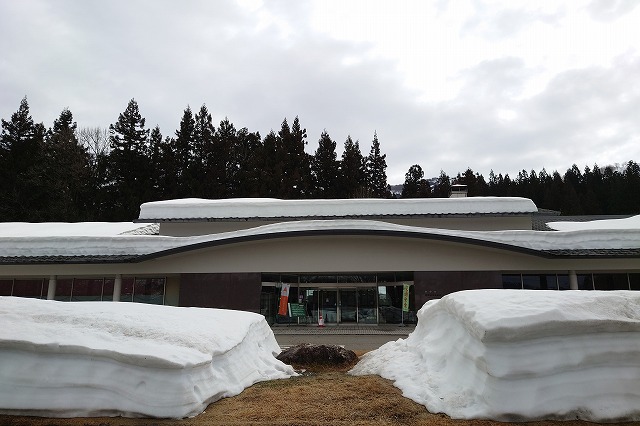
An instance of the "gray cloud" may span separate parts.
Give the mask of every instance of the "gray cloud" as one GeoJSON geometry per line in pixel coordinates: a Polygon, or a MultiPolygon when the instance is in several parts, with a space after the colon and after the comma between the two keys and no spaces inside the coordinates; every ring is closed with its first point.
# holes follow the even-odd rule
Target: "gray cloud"
{"type": "MultiPolygon", "coordinates": [[[[49,127],[64,107],[70,107],[79,125],[105,127],[114,122],[133,96],[137,100],[150,128],[159,124],[164,135],[173,135],[186,105],[196,109],[205,102],[217,122],[227,116],[235,125],[265,134],[272,129],[277,131],[283,118],[297,115],[308,132],[308,152],[313,152],[324,128],[341,147],[348,134],[359,140],[366,155],[376,130],[387,159],[390,183],[401,183],[410,165],[421,164],[427,176],[436,176],[441,169],[452,175],[469,167],[487,176],[490,169],[514,175],[520,169],[565,169],[575,162],[579,165],[640,159],[640,123],[635,116],[640,106],[640,89],[636,77],[640,71],[640,58],[631,54],[619,58],[613,66],[571,70],[557,75],[539,95],[522,98],[524,84],[538,72],[527,66],[523,57],[513,56],[484,61],[459,73],[463,86],[456,99],[434,103],[418,102],[420,94],[406,88],[392,61],[370,58],[368,44],[337,41],[312,32],[306,22],[309,14],[307,2],[268,2],[269,10],[283,22],[284,29],[275,24],[259,29],[260,17],[237,6],[234,2],[166,1],[143,2],[129,1],[0,1],[0,117],[8,119],[27,94],[34,118],[49,127]]],[[[521,16],[521,24],[547,18],[521,16]]],[[[494,37],[519,30],[505,26],[494,37]]]]}

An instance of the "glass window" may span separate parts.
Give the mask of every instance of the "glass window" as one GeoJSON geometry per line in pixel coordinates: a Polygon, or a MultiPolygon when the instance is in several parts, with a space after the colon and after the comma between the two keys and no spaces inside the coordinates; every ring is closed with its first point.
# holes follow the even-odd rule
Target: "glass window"
{"type": "Polygon", "coordinates": [[[629,290],[629,283],[627,278],[627,274],[593,274],[594,286],[596,290],[629,290]]]}
{"type": "Polygon", "coordinates": [[[75,279],[73,283],[72,295],[71,300],[74,301],[98,301],[102,300],[103,280],[102,278],[98,279],[75,279]]]}
{"type": "Polygon", "coordinates": [[[13,292],[13,296],[19,297],[42,298],[43,286],[43,279],[16,279],[14,282],[13,292]]]}
{"type": "Polygon", "coordinates": [[[120,301],[128,302],[132,302],[133,300],[134,282],[134,278],[124,278],[123,276],[122,281],[121,290],[120,301]]]}
{"type": "Polygon", "coordinates": [[[164,300],[164,296],[165,278],[136,278],[135,283],[134,294],[133,301],[138,303],[163,304],[164,300]]]}
{"type": "Polygon", "coordinates": [[[523,290],[524,289],[530,289],[537,290],[541,289],[541,276],[539,275],[522,275],[523,290]]]}
{"type": "Polygon", "coordinates": [[[56,285],[55,296],[55,300],[62,301],[71,301],[71,296],[73,283],[73,279],[58,279],[56,285]]]}
{"type": "Polygon", "coordinates": [[[633,274],[629,274],[630,289],[633,290],[640,290],[640,273],[636,274],[631,273],[633,274]]]}
{"type": "Polygon", "coordinates": [[[103,281],[102,301],[112,301],[113,299],[114,279],[112,278],[105,278],[103,281]]]}
{"type": "Polygon", "coordinates": [[[522,289],[522,283],[521,276],[518,274],[503,274],[502,277],[502,281],[503,289],[522,289]]]}
{"type": "Polygon", "coordinates": [[[558,284],[559,290],[570,290],[570,283],[569,276],[567,275],[557,275],[558,284]]]}
{"type": "Polygon", "coordinates": [[[578,285],[578,289],[581,290],[593,290],[593,282],[592,275],[590,274],[578,274],[577,277],[578,285]]]}
{"type": "Polygon", "coordinates": [[[13,280],[0,280],[0,296],[12,296],[13,280]]]}
{"type": "Polygon", "coordinates": [[[377,323],[376,296],[376,288],[360,288],[357,290],[358,304],[358,323],[373,324],[377,323]]]}

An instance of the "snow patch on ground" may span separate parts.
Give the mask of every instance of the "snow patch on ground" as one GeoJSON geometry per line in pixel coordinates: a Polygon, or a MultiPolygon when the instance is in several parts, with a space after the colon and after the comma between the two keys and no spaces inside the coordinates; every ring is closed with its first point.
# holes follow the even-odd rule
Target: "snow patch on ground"
{"type": "Polygon", "coordinates": [[[293,369],[274,358],[281,350],[263,316],[248,312],[215,309],[185,308],[129,303],[97,302],[61,302],[0,296],[0,413],[52,417],[119,416],[135,417],[140,416],[181,418],[200,414],[210,402],[235,395],[256,382],[295,376],[293,369]]]}
{"type": "Polygon", "coordinates": [[[621,291],[609,292],[498,290],[471,290],[451,294],[439,300],[427,302],[419,312],[417,328],[408,338],[388,343],[364,356],[350,373],[358,375],[376,374],[393,381],[403,394],[435,413],[442,412],[454,418],[469,419],[490,419],[502,421],[526,421],[543,419],[600,421],[640,421],[640,292],[621,291]]]}

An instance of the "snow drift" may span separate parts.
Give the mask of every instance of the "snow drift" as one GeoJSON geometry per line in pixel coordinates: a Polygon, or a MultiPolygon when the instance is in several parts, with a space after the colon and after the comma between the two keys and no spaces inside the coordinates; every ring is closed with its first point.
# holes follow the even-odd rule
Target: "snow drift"
{"type": "Polygon", "coordinates": [[[240,393],[243,389],[259,381],[295,376],[293,369],[274,358],[281,351],[263,316],[254,313],[214,309],[186,308],[127,303],[97,302],[61,302],[0,296],[0,413],[57,417],[102,416],[142,416],[180,418],[197,415],[211,402],[240,393]]]}
{"type": "Polygon", "coordinates": [[[454,418],[479,418],[506,421],[525,421],[543,419],[579,419],[599,422],[640,420],[640,292],[621,291],[609,292],[498,290],[472,290],[452,294],[425,304],[418,314],[418,325],[407,339],[391,342],[368,354],[351,370],[352,375],[377,374],[393,381],[406,397],[424,405],[433,413],[442,412],[454,418]]]}

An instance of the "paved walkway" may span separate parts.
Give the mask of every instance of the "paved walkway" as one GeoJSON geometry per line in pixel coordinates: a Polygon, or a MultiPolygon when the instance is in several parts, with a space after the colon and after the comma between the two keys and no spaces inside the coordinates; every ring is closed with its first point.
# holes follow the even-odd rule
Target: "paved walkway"
{"type": "Polygon", "coordinates": [[[415,329],[415,325],[411,325],[401,326],[397,324],[391,325],[365,325],[359,326],[350,325],[328,326],[322,327],[309,325],[305,326],[274,325],[272,328],[274,335],[365,335],[401,335],[406,336],[415,329]]]}
{"type": "Polygon", "coordinates": [[[414,329],[413,325],[403,327],[396,325],[360,326],[348,326],[342,325],[321,327],[313,326],[273,326],[272,330],[278,343],[282,349],[302,343],[307,343],[333,345],[339,345],[351,350],[364,352],[373,350],[388,342],[406,338],[414,329]]]}

